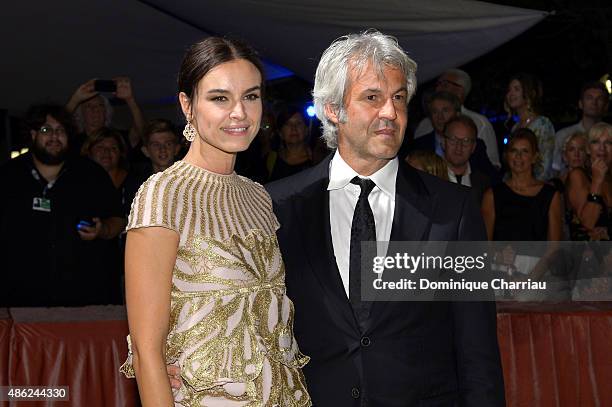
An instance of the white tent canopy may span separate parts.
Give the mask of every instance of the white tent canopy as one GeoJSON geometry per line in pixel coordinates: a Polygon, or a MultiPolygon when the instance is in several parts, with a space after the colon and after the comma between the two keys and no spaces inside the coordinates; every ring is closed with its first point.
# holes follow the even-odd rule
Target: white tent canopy
{"type": "Polygon", "coordinates": [[[16,114],[32,103],[46,100],[65,101],[78,85],[93,77],[104,78],[126,75],[132,78],[136,95],[141,103],[151,105],[168,103],[175,94],[177,72],[185,47],[203,37],[211,34],[230,35],[243,38],[257,48],[273,70],[274,63],[286,67],[302,78],[311,80],[320,54],[332,40],[344,34],[374,28],[397,37],[402,45],[419,64],[418,77],[420,82],[433,78],[445,69],[463,64],[491,50],[526,30],[546,16],[545,12],[502,6],[476,1],[446,0],[380,0],[374,1],[352,0],[241,0],[235,1],[203,0],[146,1],[124,0],[64,0],[57,2],[37,0],[3,3],[0,25],[3,41],[1,76],[0,106],[16,114]]]}

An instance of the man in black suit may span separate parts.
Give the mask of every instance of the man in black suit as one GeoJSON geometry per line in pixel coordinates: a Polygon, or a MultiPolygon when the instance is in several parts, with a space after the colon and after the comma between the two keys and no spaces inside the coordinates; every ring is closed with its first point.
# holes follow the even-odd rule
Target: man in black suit
{"type": "MultiPolygon", "coordinates": [[[[428,105],[428,110],[433,128],[431,132],[415,139],[408,146],[408,151],[414,151],[418,150],[433,151],[441,157],[444,157],[444,146],[443,142],[445,125],[453,118],[461,115],[461,102],[454,94],[443,91],[439,91],[434,93],[430,98],[428,105]]],[[[475,149],[470,158],[470,164],[473,168],[490,177],[495,177],[498,171],[489,159],[484,141],[480,138],[476,138],[475,149]]]]}
{"type": "Polygon", "coordinates": [[[490,178],[478,170],[471,167],[470,158],[475,151],[477,138],[477,128],[473,121],[467,116],[460,115],[453,118],[447,122],[444,131],[443,145],[444,149],[444,158],[447,164],[448,170],[448,177],[451,182],[470,187],[478,203],[480,203],[485,190],[490,186],[490,178]]]}
{"type": "Polygon", "coordinates": [[[466,190],[401,164],[396,156],[407,124],[407,104],[415,89],[416,64],[407,56],[394,39],[375,31],[345,36],[334,42],[324,53],[318,66],[313,93],[317,115],[323,124],[324,137],[329,147],[338,149],[317,166],[268,186],[280,225],[278,238],[286,268],[287,291],[295,306],[294,332],[301,350],[312,359],[304,369],[310,395],[316,407],[361,406],[504,406],[504,391],[496,333],[495,303],[452,302],[362,302],[360,296],[360,241],[486,240],[485,230],[478,208],[466,190]]]}

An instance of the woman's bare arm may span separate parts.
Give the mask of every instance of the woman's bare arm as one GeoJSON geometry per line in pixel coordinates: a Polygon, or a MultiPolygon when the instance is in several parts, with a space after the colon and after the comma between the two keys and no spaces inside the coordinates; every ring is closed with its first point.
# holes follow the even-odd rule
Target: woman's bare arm
{"type": "Polygon", "coordinates": [[[487,235],[488,240],[492,241],[495,222],[495,211],[493,191],[490,187],[484,193],[481,207],[481,211],[484,221],[486,229],[487,235]]]}
{"type": "Polygon", "coordinates": [[[600,183],[594,182],[591,184],[582,170],[578,169],[574,169],[569,173],[567,182],[568,188],[568,198],[570,206],[579,219],[582,225],[589,230],[593,229],[601,213],[602,207],[598,203],[586,201],[590,192],[600,196],[602,186],[600,183]]]}
{"type": "Polygon", "coordinates": [[[561,201],[559,192],[555,192],[552,199],[549,207],[548,216],[548,220],[547,241],[560,241],[562,238],[562,218],[561,201]]]}
{"type": "Polygon", "coordinates": [[[176,232],[160,227],[149,227],[132,230],[128,232],[126,246],[126,298],[133,357],[133,365],[143,407],[166,407],[174,405],[173,398],[166,370],[165,352],[166,340],[169,328],[171,283],[177,252],[179,237],[176,232]]]}

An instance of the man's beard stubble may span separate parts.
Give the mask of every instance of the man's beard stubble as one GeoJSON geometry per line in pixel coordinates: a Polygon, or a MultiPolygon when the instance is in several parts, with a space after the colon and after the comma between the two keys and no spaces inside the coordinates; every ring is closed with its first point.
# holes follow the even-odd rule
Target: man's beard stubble
{"type": "Polygon", "coordinates": [[[64,162],[67,156],[68,152],[68,147],[64,146],[61,150],[54,154],[48,152],[43,146],[38,143],[34,143],[32,146],[32,153],[38,161],[46,165],[58,165],[64,162]]]}

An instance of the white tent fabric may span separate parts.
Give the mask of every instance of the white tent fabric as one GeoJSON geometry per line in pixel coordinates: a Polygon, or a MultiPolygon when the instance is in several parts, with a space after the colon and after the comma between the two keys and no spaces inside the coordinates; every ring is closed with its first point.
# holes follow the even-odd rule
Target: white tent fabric
{"type": "Polygon", "coordinates": [[[2,62],[0,66],[0,107],[18,113],[33,102],[48,100],[65,101],[79,84],[93,77],[104,78],[126,75],[133,79],[136,95],[142,104],[162,104],[171,100],[175,93],[176,75],[185,47],[209,34],[233,35],[245,39],[259,50],[263,57],[274,63],[288,68],[304,79],[311,80],[321,52],[336,38],[344,34],[374,28],[397,37],[400,43],[419,64],[418,77],[420,82],[433,78],[445,69],[463,64],[487,52],[521,33],[545,17],[545,12],[463,0],[379,0],[375,1],[353,0],[207,0],[142,1],[130,0],[64,0],[57,2],[38,0],[25,0],[18,2],[6,2],[0,15],[0,31],[3,41],[2,62]]]}

